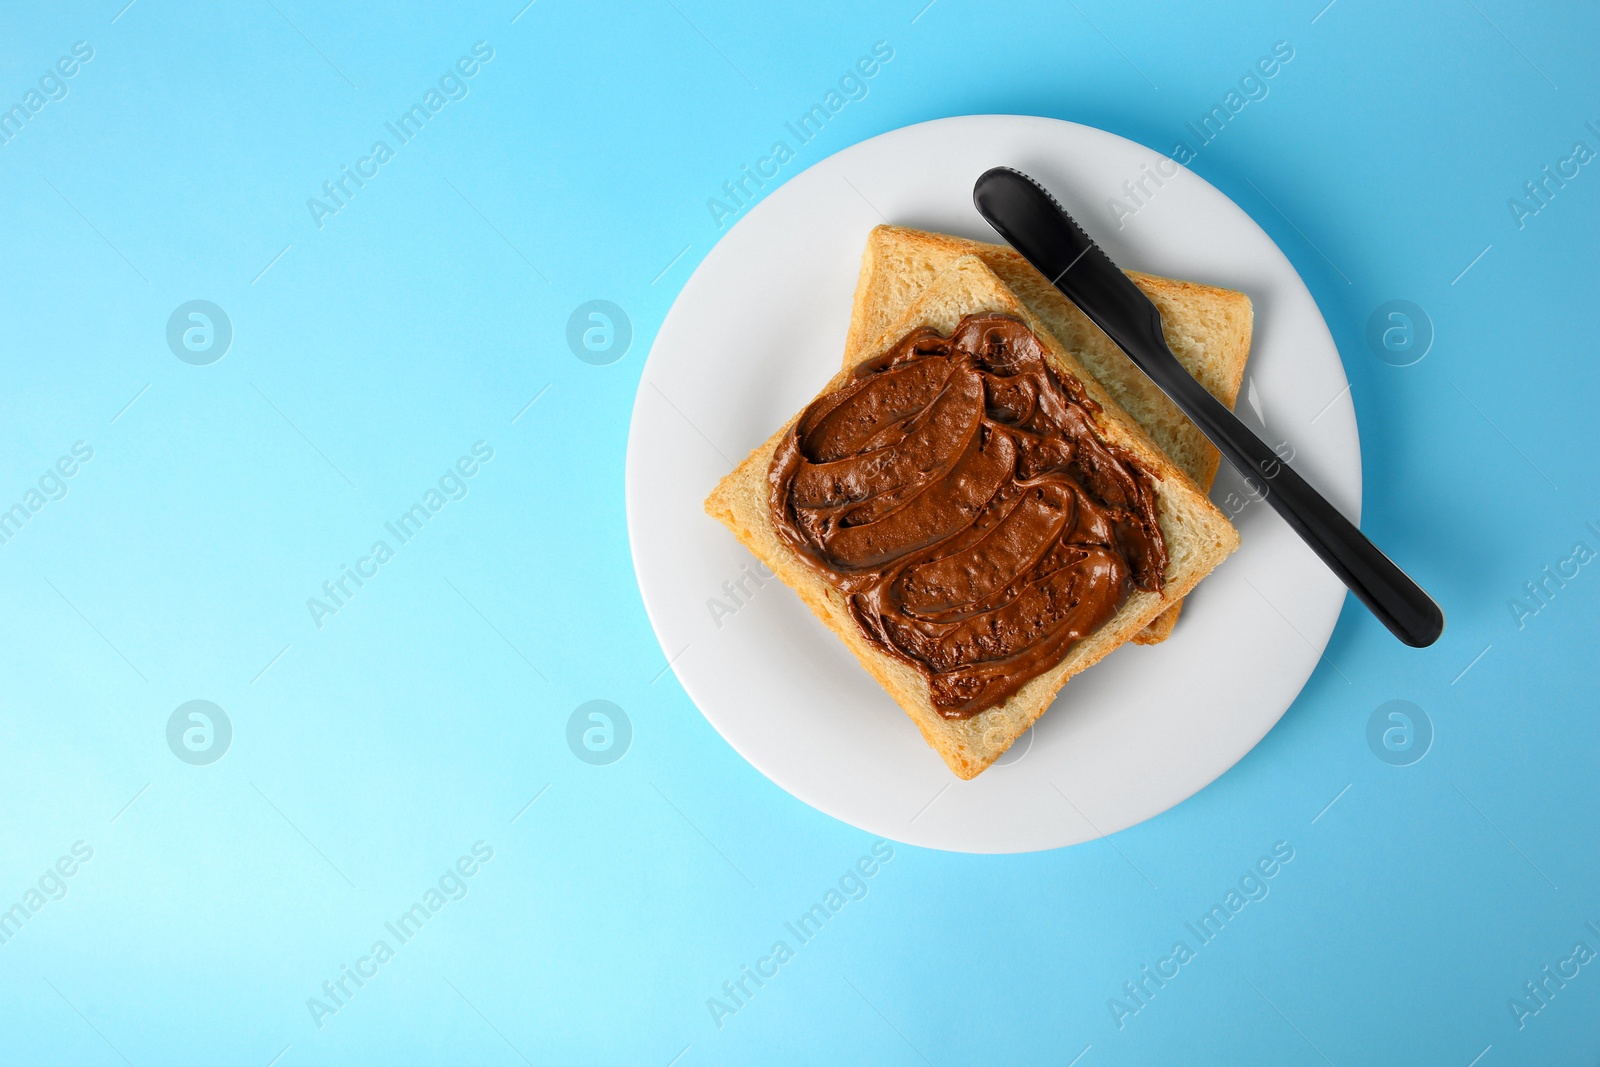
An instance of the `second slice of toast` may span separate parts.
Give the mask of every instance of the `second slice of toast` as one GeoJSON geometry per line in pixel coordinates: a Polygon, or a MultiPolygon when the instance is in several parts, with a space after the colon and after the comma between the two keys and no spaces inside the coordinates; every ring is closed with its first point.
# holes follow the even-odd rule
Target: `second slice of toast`
{"type": "MultiPolygon", "coordinates": [[[[1021,255],[1009,247],[883,224],[871,231],[864,251],[842,366],[852,367],[871,354],[886,329],[901,318],[922,290],[962,255],[975,255],[985,263],[1177,465],[1200,487],[1209,492],[1218,468],[1220,455],[1201,433],[1119,349],[1021,255]]],[[[1182,364],[1217,398],[1232,409],[1238,396],[1251,343],[1253,312],[1249,297],[1237,291],[1131,272],[1129,276],[1159,308],[1167,342],[1182,364]]],[[[1176,602],[1133,640],[1147,645],[1169,637],[1182,606],[1176,602]]]]}

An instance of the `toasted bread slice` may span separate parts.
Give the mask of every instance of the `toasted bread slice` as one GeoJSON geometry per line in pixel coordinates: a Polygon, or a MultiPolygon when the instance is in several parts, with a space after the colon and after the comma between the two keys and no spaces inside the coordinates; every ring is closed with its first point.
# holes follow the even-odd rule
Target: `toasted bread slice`
{"type": "MultiPolygon", "coordinates": [[[[1215,479],[1220,455],[1204,436],[1116,346],[1016,251],[1008,247],[882,224],[871,232],[864,253],[842,365],[853,368],[930,282],[962,255],[977,255],[1047,327],[1121,406],[1196,484],[1208,493],[1215,479]]],[[[1212,394],[1232,409],[1238,396],[1251,343],[1253,312],[1249,298],[1241,292],[1130,272],[1131,277],[1160,310],[1167,342],[1180,361],[1212,394]]],[[[1176,602],[1133,640],[1147,645],[1169,637],[1182,606],[1176,602]]]]}
{"type": "MultiPolygon", "coordinates": [[[[916,668],[872,645],[849,613],[846,601],[808,562],[779,539],[770,517],[768,472],[774,452],[798,413],[720,482],[705,503],[706,512],[726,525],[734,535],[803,599],[912,718],[928,742],[960,778],[969,779],[983,771],[1041,716],[1068,678],[1096,662],[1139,632],[1237,547],[1238,533],[1186,474],[1176,467],[1033,313],[975,256],[962,256],[922,289],[898,322],[879,332],[884,346],[925,325],[948,337],[964,316],[987,312],[1015,316],[1035,332],[1057,372],[1080,379],[1088,396],[1103,407],[1095,426],[1105,442],[1125,448],[1152,480],[1168,562],[1162,594],[1135,589],[1111,618],[1077,644],[1053,667],[1028,682],[1004,704],[966,719],[944,719],[931,702],[929,682],[916,668]]],[[[824,386],[823,393],[839,388],[850,378],[848,368],[824,386]]]]}

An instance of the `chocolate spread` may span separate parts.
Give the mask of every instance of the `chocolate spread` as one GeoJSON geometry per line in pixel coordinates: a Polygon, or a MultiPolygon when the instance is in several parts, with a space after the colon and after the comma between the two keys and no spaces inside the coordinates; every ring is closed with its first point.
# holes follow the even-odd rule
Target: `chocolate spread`
{"type": "Polygon", "coordinates": [[[769,470],[770,510],[778,534],[847,598],[850,612],[869,641],[919,669],[929,680],[933,705],[946,718],[963,719],[1001,704],[1114,614],[1134,587],[1160,592],[1167,563],[1151,479],[1125,450],[1102,441],[1095,428],[1099,408],[1075,377],[1053,371],[1036,336],[1017,318],[990,314],[964,317],[948,340],[927,327],[911,332],[883,354],[857,366],[845,385],[814,400],[779,444],[769,470]]]}

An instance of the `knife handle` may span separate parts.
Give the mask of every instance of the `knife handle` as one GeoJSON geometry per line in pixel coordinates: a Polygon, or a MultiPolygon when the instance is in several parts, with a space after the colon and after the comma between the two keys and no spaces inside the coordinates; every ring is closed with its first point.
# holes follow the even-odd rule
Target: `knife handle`
{"type": "Polygon", "coordinates": [[[1428,647],[1443,633],[1444,613],[1427,593],[1379,549],[1363,533],[1194,378],[1171,353],[1162,337],[1157,316],[1153,335],[1141,339],[1160,356],[1146,361],[1146,372],[1297,533],[1378,619],[1398,638],[1412,647],[1428,647]]]}

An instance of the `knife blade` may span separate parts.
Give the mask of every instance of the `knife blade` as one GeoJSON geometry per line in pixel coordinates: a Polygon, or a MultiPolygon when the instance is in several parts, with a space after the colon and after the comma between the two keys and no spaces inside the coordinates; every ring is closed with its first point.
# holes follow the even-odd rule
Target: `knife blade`
{"type": "Polygon", "coordinates": [[[974,185],[974,205],[995,230],[1092,321],[1167,395],[1237,470],[1261,490],[1274,509],[1373,614],[1400,640],[1416,648],[1435,643],[1444,628],[1444,614],[1431,597],[1184,368],[1165,343],[1159,310],[1037,181],[1012,168],[998,167],[985,172],[974,185]]]}

